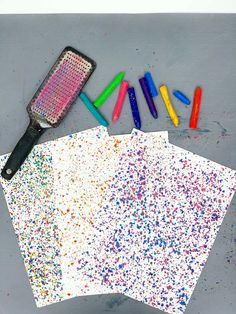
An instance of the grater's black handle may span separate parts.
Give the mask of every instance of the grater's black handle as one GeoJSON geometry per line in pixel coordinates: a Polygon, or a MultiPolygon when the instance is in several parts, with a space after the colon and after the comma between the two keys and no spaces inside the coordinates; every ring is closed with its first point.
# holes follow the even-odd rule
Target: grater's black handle
{"type": "Polygon", "coordinates": [[[44,133],[45,129],[44,129],[38,124],[36,124],[31,121],[26,131],[17,144],[6,163],[1,173],[2,177],[6,179],[6,180],[10,180],[15,174],[19,169],[21,165],[22,165],[34,146],[37,142],[42,134],[44,133]]]}

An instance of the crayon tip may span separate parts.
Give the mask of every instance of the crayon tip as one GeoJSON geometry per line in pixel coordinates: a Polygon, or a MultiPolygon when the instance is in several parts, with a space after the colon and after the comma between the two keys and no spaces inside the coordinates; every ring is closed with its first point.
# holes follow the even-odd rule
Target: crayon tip
{"type": "Polygon", "coordinates": [[[175,127],[178,127],[179,125],[179,119],[177,118],[175,119],[173,119],[173,123],[175,127]]]}
{"type": "Polygon", "coordinates": [[[190,122],[189,128],[190,127],[192,129],[196,129],[197,127],[197,123],[195,120],[194,122],[190,122]]]}
{"type": "Polygon", "coordinates": [[[117,74],[117,78],[118,78],[122,81],[125,76],[125,72],[120,72],[117,74]]]}
{"type": "Polygon", "coordinates": [[[157,111],[153,111],[152,114],[153,118],[156,119],[158,118],[158,114],[157,111]]]}
{"type": "Polygon", "coordinates": [[[102,123],[101,124],[102,126],[107,127],[109,126],[109,124],[106,120],[102,123]]]}
{"type": "Polygon", "coordinates": [[[141,129],[141,122],[137,121],[136,120],[135,126],[137,129],[141,129]]]}
{"type": "Polygon", "coordinates": [[[115,116],[112,116],[112,123],[115,123],[118,119],[119,117],[117,115],[113,115],[115,116]]]}

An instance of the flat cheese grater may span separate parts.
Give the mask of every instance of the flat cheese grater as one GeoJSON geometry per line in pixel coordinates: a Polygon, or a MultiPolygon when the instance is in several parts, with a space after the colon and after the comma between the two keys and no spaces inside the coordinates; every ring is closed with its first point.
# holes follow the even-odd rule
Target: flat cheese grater
{"type": "Polygon", "coordinates": [[[32,149],[46,129],[52,127],[57,127],[65,116],[81,91],[83,87],[96,67],[95,62],[86,56],[71,47],[66,47],[62,52],[27,107],[27,109],[30,119],[30,123],[25,133],[19,141],[6,163],[1,174],[3,178],[10,180],[14,175],[23,163],[32,149]]]}

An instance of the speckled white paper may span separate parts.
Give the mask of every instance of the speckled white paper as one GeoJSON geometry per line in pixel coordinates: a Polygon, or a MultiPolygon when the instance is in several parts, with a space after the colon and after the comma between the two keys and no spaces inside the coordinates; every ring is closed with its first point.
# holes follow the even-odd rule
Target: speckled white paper
{"type": "MultiPolygon", "coordinates": [[[[128,149],[131,141],[131,134],[125,135],[111,136],[99,141],[93,138],[93,144],[81,137],[71,141],[61,142],[53,151],[53,159],[55,179],[54,181],[56,208],[59,209],[58,218],[58,225],[60,230],[63,230],[61,238],[62,274],[64,289],[70,295],[78,295],[82,290],[84,294],[97,294],[99,283],[95,283],[94,288],[91,282],[88,287],[86,279],[83,286],[84,275],[79,270],[78,262],[80,258],[79,252],[86,243],[84,243],[85,238],[88,234],[93,233],[94,227],[97,223],[94,219],[94,215],[99,208],[103,197],[109,187],[110,181],[113,177],[120,159],[120,155],[128,149]]],[[[168,132],[159,132],[163,137],[167,138],[168,132]]],[[[105,292],[118,292],[108,288],[105,292]]],[[[135,132],[135,136],[140,133],[135,132]]]]}
{"type": "MultiPolygon", "coordinates": [[[[63,137],[57,140],[35,146],[31,153],[21,168],[16,174],[10,182],[1,177],[0,179],[12,221],[24,261],[37,306],[39,307],[63,300],[73,296],[66,292],[62,278],[61,255],[61,231],[58,226],[58,218],[55,207],[54,184],[54,173],[52,165],[52,152],[57,145],[76,139],[81,136],[86,137],[88,141],[90,137],[107,137],[108,133],[104,127],[98,127],[93,129],[63,137]]],[[[0,167],[3,167],[9,155],[0,156],[0,167]]],[[[104,291],[107,288],[103,287],[104,291]]]]}
{"type": "MultiPolygon", "coordinates": [[[[155,132],[143,134],[135,129],[131,135],[109,136],[105,128],[99,127],[36,146],[20,170],[10,182],[0,178],[28,275],[38,307],[79,295],[119,292],[170,313],[183,313],[206,261],[222,221],[235,190],[235,171],[198,156],[168,143],[167,133],[155,132]]],[[[4,165],[8,155],[0,156],[0,167],[4,165]]]]}
{"type": "Polygon", "coordinates": [[[180,313],[184,311],[207,259],[218,230],[235,191],[235,171],[220,165],[165,142],[159,147],[148,137],[144,137],[140,147],[140,140],[134,143],[121,158],[120,163],[96,217],[97,232],[91,233],[87,239],[87,246],[82,254],[83,258],[79,262],[79,269],[94,282],[100,282],[114,290],[170,313],[180,313]],[[86,260],[94,261],[96,267],[90,267],[86,260]]]}

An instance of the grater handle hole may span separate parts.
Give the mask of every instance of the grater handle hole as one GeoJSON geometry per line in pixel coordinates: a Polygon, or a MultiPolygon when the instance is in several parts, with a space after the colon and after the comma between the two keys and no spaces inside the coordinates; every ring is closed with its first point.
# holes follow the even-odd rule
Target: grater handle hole
{"type": "Polygon", "coordinates": [[[7,168],[5,172],[7,173],[5,174],[11,175],[13,171],[11,171],[13,170],[9,168],[8,169],[7,168]]]}

